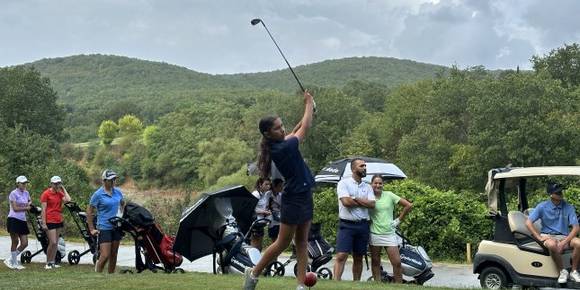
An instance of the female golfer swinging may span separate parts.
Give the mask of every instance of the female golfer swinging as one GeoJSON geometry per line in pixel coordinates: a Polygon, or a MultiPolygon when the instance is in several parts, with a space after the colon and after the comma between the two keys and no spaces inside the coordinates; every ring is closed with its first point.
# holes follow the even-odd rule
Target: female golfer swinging
{"type": "Polygon", "coordinates": [[[313,215],[313,202],[311,189],[314,184],[313,176],[304,161],[299,150],[299,143],[303,141],[311,125],[314,111],[314,103],[313,98],[308,92],[304,92],[305,109],[302,119],[290,134],[285,136],[285,130],[280,118],[275,116],[265,117],[260,120],[259,127],[262,138],[258,164],[261,177],[269,177],[271,172],[271,162],[272,160],[285,179],[285,186],[281,204],[280,230],[277,240],[267,248],[259,262],[253,269],[246,269],[244,289],[249,290],[255,289],[260,274],[266,266],[274,260],[290,243],[294,236],[297,255],[297,279],[298,285],[296,289],[305,289],[304,282],[308,260],[307,249],[308,232],[313,215]]]}

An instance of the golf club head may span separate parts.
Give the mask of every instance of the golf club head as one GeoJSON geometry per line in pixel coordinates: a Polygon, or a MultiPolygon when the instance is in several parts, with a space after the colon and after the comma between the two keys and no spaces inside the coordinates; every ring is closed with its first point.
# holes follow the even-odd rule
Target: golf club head
{"type": "Polygon", "coordinates": [[[256,19],[252,19],[251,22],[252,25],[256,25],[261,22],[262,22],[262,20],[258,18],[254,18],[256,19]]]}

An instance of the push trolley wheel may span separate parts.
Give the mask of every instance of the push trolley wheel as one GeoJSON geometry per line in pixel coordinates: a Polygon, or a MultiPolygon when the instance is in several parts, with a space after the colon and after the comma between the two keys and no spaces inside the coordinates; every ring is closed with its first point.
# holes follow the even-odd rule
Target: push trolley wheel
{"type": "Polygon", "coordinates": [[[317,277],[321,279],[332,280],[333,276],[332,272],[329,268],[325,267],[322,267],[316,271],[317,277]]]}
{"type": "Polygon", "coordinates": [[[27,250],[21,254],[21,263],[24,264],[30,263],[32,258],[32,254],[31,252],[27,250]]]}
{"type": "Polygon", "coordinates": [[[503,270],[497,267],[488,267],[483,270],[480,275],[480,283],[483,289],[504,289],[508,287],[508,281],[506,275],[503,270]]]}
{"type": "Polygon", "coordinates": [[[80,261],[80,252],[76,250],[72,250],[74,251],[69,252],[68,257],[68,261],[70,265],[77,265],[80,261]]]}
{"type": "Polygon", "coordinates": [[[264,276],[269,276],[273,277],[278,276],[284,276],[285,272],[285,270],[284,266],[281,262],[277,261],[274,261],[268,265],[265,272],[264,271],[264,276]]]}
{"type": "Polygon", "coordinates": [[[177,273],[182,274],[186,272],[181,268],[177,268],[173,270],[173,273],[177,273]]]}

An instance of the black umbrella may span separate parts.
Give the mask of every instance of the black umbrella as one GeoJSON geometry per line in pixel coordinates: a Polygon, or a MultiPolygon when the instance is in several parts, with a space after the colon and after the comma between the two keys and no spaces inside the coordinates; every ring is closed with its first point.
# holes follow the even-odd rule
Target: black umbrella
{"type": "MultiPolygon", "coordinates": [[[[382,176],[384,180],[391,179],[404,179],[406,176],[401,169],[392,163],[381,159],[368,157],[356,157],[357,158],[363,159],[367,165],[367,175],[363,180],[369,183],[373,175],[378,174],[382,176]]],[[[336,160],[331,162],[322,169],[315,177],[315,181],[318,183],[338,183],[343,178],[353,176],[350,167],[351,162],[355,157],[354,157],[336,160]]]]}
{"type": "Polygon", "coordinates": [[[211,193],[204,193],[197,202],[183,213],[174,246],[174,250],[191,261],[213,253],[215,243],[221,239],[218,231],[228,220],[234,218],[240,230],[244,232],[248,230],[253,220],[254,210],[258,200],[242,185],[222,189],[211,193]]]}

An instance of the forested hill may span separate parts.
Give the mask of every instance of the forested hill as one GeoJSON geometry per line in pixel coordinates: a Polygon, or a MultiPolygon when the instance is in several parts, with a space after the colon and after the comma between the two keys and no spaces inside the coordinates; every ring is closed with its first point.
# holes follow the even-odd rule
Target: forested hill
{"type": "MultiPolygon", "coordinates": [[[[174,65],[119,56],[101,55],[79,55],[69,57],[45,59],[31,63],[45,76],[50,78],[55,89],[65,101],[75,101],[72,99],[116,96],[153,95],[162,95],[185,92],[193,90],[232,89],[269,89],[292,92],[298,88],[288,69],[269,72],[226,75],[212,75],[198,72],[174,65]]],[[[392,58],[370,57],[357,57],[326,61],[297,67],[294,69],[305,85],[312,85],[324,87],[341,87],[349,81],[357,80],[381,83],[390,87],[432,77],[437,73],[443,71],[446,67],[392,58]]]]}
{"type": "MultiPolygon", "coordinates": [[[[219,98],[231,96],[251,96],[269,91],[278,91],[282,94],[295,93],[298,87],[288,69],[270,72],[226,75],[214,75],[198,72],[174,65],[119,56],[103,55],[79,55],[67,57],[40,60],[26,65],[34,66],[44,77],[50,78],[52,86],[59,96],[59,102],[65,106],[68,113],[64,130],[71,134],[72,141],[80,141],[95,137],[95,130],[102,120],[118,118],[126,114],[135,114],[149,123],[163,115],[202,97],[219,98]]],[[[391,88],[403,83],[411,83],[421,79],[431,78],[446,69],[445,67],[391,58],[367,57],[337,59],[296,67],[295,71],[306,86],[331,87],[341,88],[350,81],[376,82],[391,88]]]]}

